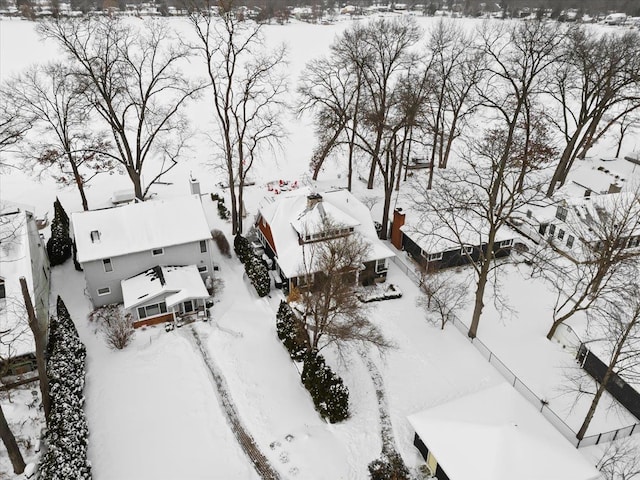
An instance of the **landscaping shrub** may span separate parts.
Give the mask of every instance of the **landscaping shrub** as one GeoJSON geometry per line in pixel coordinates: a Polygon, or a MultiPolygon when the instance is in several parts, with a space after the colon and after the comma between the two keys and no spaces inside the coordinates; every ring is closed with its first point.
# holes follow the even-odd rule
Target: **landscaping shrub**
{"type": "Polygon", "coordinates": [[[311,395],[316,409],[321,416],[327,419],[332,423],[340,422],[348,418],[348,389],[344,384],[342,379],[333,372],[330,367],[326,365],[323,357],[316,352],[309,352],[305,358],[302,374],[302,382],[311,395]]]}
{"type": "Polygon", "coordinates": [[[216,244],[221,254],[231,259],[230,245],[223,232],[219,230],[213,230],[211,233],[211,237],[216,244]]]}
{"type": "Polygon", "coordinates": [[[94,310],[89,316],[89,320],[100,322],[107,344],[110,348],[120,350],[124,348],[129,344],[134,333],[131,314],[125,314],[120,304],[112,304],[100,307],[94,310]]]}
{"type": "Polygon", "coordinates": [[[368,468],[371,480],[409,480],[410,474],[400,455],[396,452],[392,452],[388,454],[383,454],[381,458],[373,461],[368,465],[368,468]]]}
{"type": "Polygon", "coordinates": [[[249,261],[245,263],[245,270],[251,282],[255,288],[259,296],[262,297],[268,295],[271,289],[271,282],[267,268],[264,264],[261,259],[251,253],[249,261]]]}
{"type": "Polygon", "coordinates": [[[87,458],[88,430],[83,408],[84,400],[83,392],[85,375],[85,347],[80,341],[74,325],[63,301],[58,296],[57,305],[57,317],[51,317],[49,336],[47,370],[50,385],[51,407],[48,429],[45,435],[46,450],[41,457],[38,476],[39,480],[91,480],[91,468],[87,458]]]}
{"type": "Polygon", "coordinates": [[[242,263],[246,264],[254,255],[249,241],[244,237],[240,234],[237,234],[234,239],[234,250],[236,254],[242,263]]]}
{"type": "Polygon", "coordinates": [[[69,219],[61,204],[56,197],[54,204],[54,218],[51,224],[51,236],[47,243],[47,251],[51,266],[61,265],[71,257],[73,243],[69,233],[69,219]]]}
{"type": "Polygon", "coordinates": [[[289,304],[285,301],[281,301],[277,314],[276,323],[278,337],[286,348],[291,358],[296,361],[303,361],[308,351],[307,343],[305,342],[304,335],[299,324],[296,320],[289,304]]]}
{"type": "Polygon", "coordinates": [[[230,212],[227,208],[224,202],[224,199],[219,199],[217,205],[218,213],[219,217],[223,220],[228,220],[230,217],[230,212]]]}

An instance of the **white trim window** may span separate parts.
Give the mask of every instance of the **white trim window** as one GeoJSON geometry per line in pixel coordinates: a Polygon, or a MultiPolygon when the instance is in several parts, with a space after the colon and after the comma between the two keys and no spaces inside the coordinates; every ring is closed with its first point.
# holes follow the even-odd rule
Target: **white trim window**
{"type": "Polygon", "coordinates": [[[382,273],[388,271],[388,262],[386,258],[382,259],[376,259],[375,264],[375,272],[378,273],[382,273]]]}
{"type": "Polygon", "coordinates": [[[164,248],[156,248],[151,251],[153,257],[154,256],[159,256],[164,255],[164,248]]]}
{"type": "Polygon", "coordinates": [[[206,265],[202,265],[197,267],[199,273],[207,273],[208,271],[208,267],[206,265]]]}
{"type": "Polygon", "coordinates": [[[575,240],[575,237],[571,235],[568,235],[566,244],[568,248],[572,248],[575,240]]]}
{"type": "Polygon", "coordinates": [[[466,245],[462,247],[460,252],[462,256],[463,255],[472,255],[475,247],[466,245]]]}
{"type": "Polygon", "coordinates": [[[504,240],[499,242],[498,244],[498,248],[504,248],[513,246],[513,239],[507,239],[509,240],[504,240]]]}
{"type": "Polygon", "coordinates": [[[429,254],[423,251],[422,254],[423,258],[424,258],[429,262],[441,260],[443,257],[443,252],[441,252],[429,254]]]}
{"type": "Polygon", "coordinates": [[[138,318],[141,319],[152,317],[167,313],[167,308],[165,302],[161,302],[161,303],[144,306],[137,308],[138,318]]]}
{"type": "Polygon", "coordinates": [[[200,253],[205,253],[208,251],[207,246],[207,241],[205,240],[201,240],[199,243],[200,249],[200,253]]]}
{"type": "Polygon", "coordinates": [[[97,291],[98,296],[103,296],[108,295],[112,292],[111,291],[110,287],[104,287],[102,288],[98,288],[97,291]]]}
{"type": "Polygon", "coordinates": [[[106,273],[114,271],[113,270],[113,266],[112,262],[110,258],[102,259],[104,270],[106,273]]]}

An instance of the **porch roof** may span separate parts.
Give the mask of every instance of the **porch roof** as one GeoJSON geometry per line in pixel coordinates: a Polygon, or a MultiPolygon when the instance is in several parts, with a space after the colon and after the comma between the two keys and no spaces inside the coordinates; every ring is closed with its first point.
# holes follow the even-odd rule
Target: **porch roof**
{"type": "Polygon", "coordinates": [[[169,308],[190,299],[208,298],[209,294],[195,264],[186,266],[157,266],[121,282],[125,309],[131,309],[148,302],[147,301],[163,296],[169,308]]]}

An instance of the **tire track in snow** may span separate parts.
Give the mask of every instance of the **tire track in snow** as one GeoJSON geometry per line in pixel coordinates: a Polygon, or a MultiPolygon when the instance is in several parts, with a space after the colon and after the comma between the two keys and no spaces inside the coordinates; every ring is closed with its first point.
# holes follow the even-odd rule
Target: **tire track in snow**
{"type": "Polygon", "coordinates": [[[223,376],[203,345],[199,335],[191,325],[189,331],[197,347],[200,352],[210,374],[217,391],[219,400],[233,432],[238,442],[245,453],[250,459],[259,475],[266,480],[280,480],[280,477],[276,470],[272,467],[269,461],[256,444],[254,440],[244,427],[241,421],[225,380],[223,376]]]}

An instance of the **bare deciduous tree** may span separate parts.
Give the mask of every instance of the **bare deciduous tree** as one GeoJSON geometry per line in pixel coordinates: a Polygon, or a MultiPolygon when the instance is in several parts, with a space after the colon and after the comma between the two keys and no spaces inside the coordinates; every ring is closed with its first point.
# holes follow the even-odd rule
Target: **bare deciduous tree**
{"type": "Polygon", "coordinates": [[[106,305],[91,312],[89,316],[89,320],[98,322],[103,330],[106,342],[110,348],[120,350],[124,349],[130,342],[134,334],[131,314],[124,312],[121,305],[106,305]]]}
{"type": "Polygon", "coordinates": [[[107,153],[110,147],[103,134],[88,132],[87,125],[91,123],[90,106],[74,73],[67,65],[50,63],[46,65],[33,67],[7,84],[1,93],[26,119],[33,118],[35,127],[26,138],[26,145],[21,149],[22,155],[34,168],[40,174],[45,173],[50,175],[59,183],[63,185],[76,184],[84,210],[88,210],[88,204],[84,188],[96,174],[114,170],[116,163],[107,153]]]}
{"type": "Polygon", "coordinates": [[[580,204],[560,206],[566,219],[559,227],[565,229],[567,237],[572,235],[576,240],[575,246],[568,252],[559,246],[554,238],[541,245],[541,250],[535,254],[534,273],[545,277],[557,292],[553,309],[553,322],[547,335],[547,339],[552,339],[558,327],[577,313],[589,311],[598,301],[613,294],[625,285],[630,275],[633,276],[640,259],[640,252],[635,248],[637,235],[640,228],[640,191],[635,192],[611,194],[593,197],[585,206],[580,204]]]}
{"type": "Polygon", "coordinates": [[[212,105],[219,132],[217,145],[221,152],[231,200],[232,234],[243,233],[243,196],[247,175],[260,155],[266,150],[277,147],[285,134],[281,118],[286,88],[284,69],[286,62],[286,50],[284,46],[271,50],[264,48],[260,24],[239,19],[231,10],[231,1],[218,5],[207,5],[207,9],[196,9],[190,14],[189,18],[198,39],[192,47],[205,62],[209,86],[213,95],[212,105]]]}
{"type": "Polygon", "coordinates": [[[136,198],[143,200],[151,187],[176,165],[185,147],[189,131],[187,120],[181,112],[185,103],[203,88],[202,84],[188,80],[182,71],[190,55],[190,51],[179,43],[166,22],[148,19],[137,29],[116,18],[104,17],[83,18],[48,21],[38,24],[38,30],[43,38],[56,40],[73,62],[72,67],[87,98],[113,137],[114,151],[104,152],[124,169],[132,182],[136,198]]]}
{"type": "Polygon", "coordinates": [[[637,295],[639,284],[628,284],[629,290],[622,290],[613,298],[600,304],[597,309],[588,311],[590,335],[596,337],[602,351],[605,356],[607,368],[602,379],[597,385],[591,403],[584,420],[576,436],[579,440],[583,438],[594,416],[600,400],[610,383],[616,375],[626,379],[636,381],[640,376],[639,368],[640,364],[640,300],[637,295]]]}
{"type": "Polygon", "coordinates": [[[563,185],[576,157],[584,157],[597,138],[601,137],[608,129],[627,114],[640,108],[640,52],[637,47],[639,40],[638,34],[634,32],[626,32],[622,35],[615,33],[608,33],[598,37],[593,35],[584,28],[575,28],[570,31],[564,48],[566,52],[561,67],[557,69],[553,79],[554,86],[550,91],[559,104],[560,114],[551,116],[564,139],[565,146],[547,190],[547,195],[551,196],[558,186],[563,185]],[[602,126],[606,114],[611,114],[613,118],[602,126]]]}
{"type": "MultiPolygon", "coordinates": [[[[6,153],[10,148],[21,140],[25,134],[33,125],[34,118],[22,115],[21,111],[23,104],[17,105],[11,102],[4,94],[0,96],[0,154],[6,153]]],[[[0,158],[0,168],[9,166],[3,154],[0,158]]]]}
{"type": "MultiPolygon", "coordinates": [[[[371,345],[383,350],[391,346],[378,329],[368,321],[364,305],[356,298],[357,277],[367,253],[368,244],[355,234],[350,234],[319,242],[305,245],[304,269],[300,276],[306,279],[307,285],[298,287],[293,296],[302,310],[301,321],[306,333],[306,342],[310,350],[318,351],[332,344],[340,353],[352,344],[371,345]]],[[[336,229],[328,220],[323,226],[327,232],[336,229]]]]}
{"type": "Polygon", "coordinates": [[[438,324],[442,330],[447,323],[458,319],[459,311],[464,308],[467,302],[468,285],[457,281],[452,274],[445,272],[433,273],[429,274],[424,272],[421,279],[420,288],[422,295],[417,300],[417,304],[424,309],[427,314],[427,320],[434,325],[438,324]],[[434,314],[435,318],[429,316],[434,314]]]}
{"type": "Polygon", "coordinates": [[[605,480],[631,480],[640,477],[640,453],[635,445],[627,439],[610,442],[608,443],[601,457],[598,461],[596,467],[604,476],[605,480]]]}

